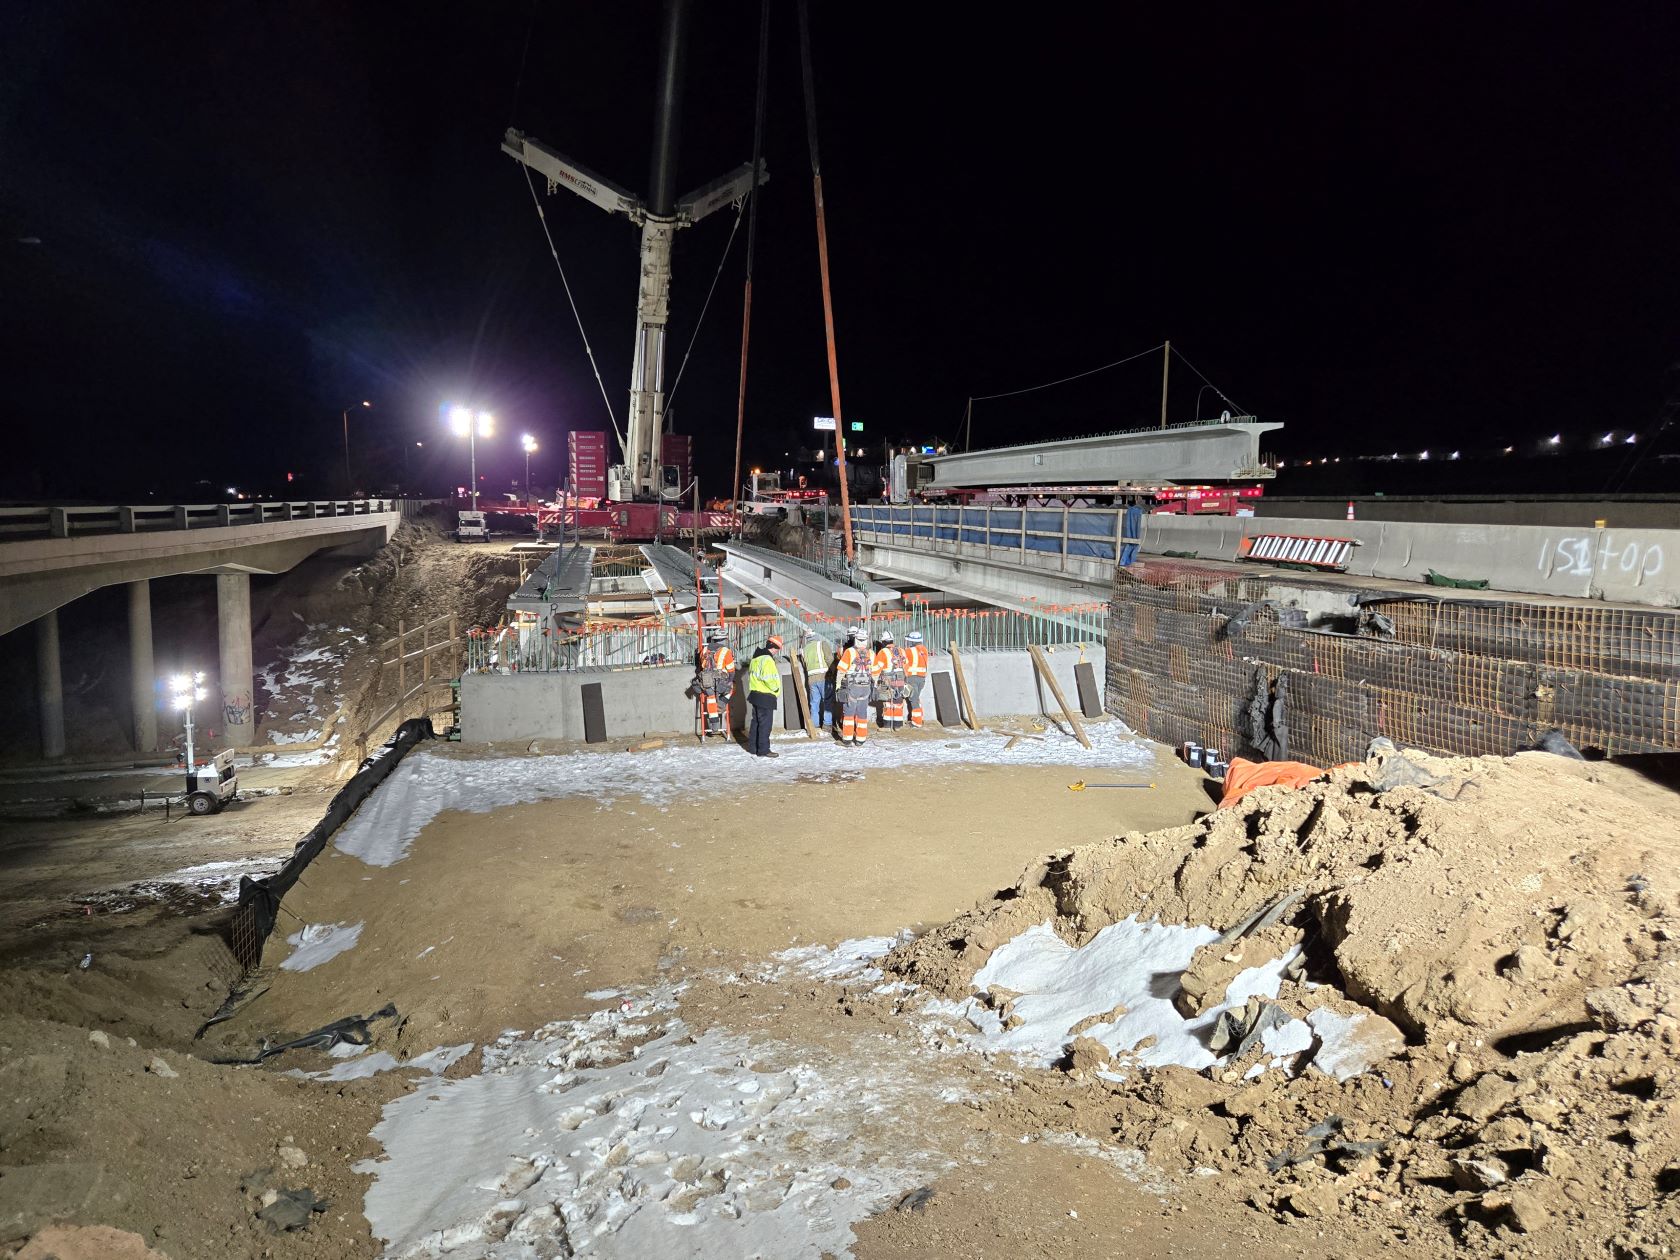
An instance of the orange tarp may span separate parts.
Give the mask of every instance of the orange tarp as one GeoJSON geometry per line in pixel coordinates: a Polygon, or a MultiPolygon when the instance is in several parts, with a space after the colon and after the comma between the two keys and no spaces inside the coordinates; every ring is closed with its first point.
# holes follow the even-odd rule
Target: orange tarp
{"type": "Polygon", "coordinates": [[[1244,796],[1261,787],[1276,785],[1300,787],[1328,773],[1324,769],[1295,761],[1272,761],[1256,763],[1240,757],[1231,758],[1224,780],[1225,789],[1220,804],[1220,808],[1231,806],[1244,796]]]}

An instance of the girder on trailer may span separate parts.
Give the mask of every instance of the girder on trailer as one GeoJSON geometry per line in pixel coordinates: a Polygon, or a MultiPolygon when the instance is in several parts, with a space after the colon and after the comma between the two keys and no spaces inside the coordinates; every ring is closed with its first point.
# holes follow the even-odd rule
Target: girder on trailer
{"type": "Polygon", "coordinates": [[[1281,423],[1243,419],[1116,433],[931,457],[934,490],[1074,484],[1199,483],[1267,479],[1276,473],[1262,464],[1259,443],[1262,434],[1283,427],[1281,423]]]}

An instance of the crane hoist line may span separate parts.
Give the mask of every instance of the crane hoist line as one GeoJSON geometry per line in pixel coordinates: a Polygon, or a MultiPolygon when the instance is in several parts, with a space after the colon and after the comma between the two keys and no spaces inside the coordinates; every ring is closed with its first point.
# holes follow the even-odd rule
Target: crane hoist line
{"type": "Polygon", "coordinates": [[[622,215],[641,228],[640,264],[629,402],[623,439],[623,462],[607,469],[607,498],[618,503],[658,501],[661,488],[660,448],[667,392],[665,372],[672,275],[672,246],[677,233],[725,207],[738,204],[768,178],[762,158],[745,164],[679,197],[674,192],[680,100],[684,70],[689,0],[667,0],[662,29],[649,192],[645,199],[595,173],[546,144],[512,127],[505,132],[502,150],[547,180],[551,188],[562,187],[612,214],[622,215]]]}

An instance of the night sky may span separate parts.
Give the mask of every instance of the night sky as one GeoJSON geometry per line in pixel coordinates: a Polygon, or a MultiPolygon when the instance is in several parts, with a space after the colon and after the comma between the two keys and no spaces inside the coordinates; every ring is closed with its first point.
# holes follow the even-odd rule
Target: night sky
{"type": "MultiPolygon", "coordinates": [[[[873,441],[956,439],[968,396],[1016,390],[1171,340],[1241,408],[1289,426],[1269,444],[1292,458],[1449,445],[1475,450],[1656,426],[1680,361],[1680,146],[1673,5],[1362,5],[998,6],[819,3],[812,16],[845,414],[873,441]]],[[[479,450],[489,489],[523,473],[518,433],[540,438],[535,480],[554,484],[567,428],[606,429],[605,411],[518,166],[498,150],[510,123],[636,191],[647,189],[658,14],[656,3],[127,5],[24,1],[0,17],[0,294],[8,455],[0,461],[0,498],[218,498],[227,487],[303,495],[342,491],[341,408],[373,400],[350,424],[359,484],[381,489],[405,477],[433,492],[465,479],[465,455],[438,423],[439,403],[459,399],[497,412],[501,433],[479,450]]],[[[772,71],[748,403],[747,463],[776,464],[829,408],[794,6],[778,0],[772,22],[772,71]]],[[[758,4],[713,0],[694,8],[678,185],[693,188],[750,156],[758,4]]],[[[624,414],[633,324],[637,229],[562,191],[545,202],[615,409],[624,414]]],[[[696,435],[703,494],[723,495],[732,456],[745,232],[741,230],[674,401],[676,428],[696,435]]],[[[975,446],[1152,424],[1158,417],[1158,358],[1051,391],[974,406],[975,446]]],[[[673,375],[730,232],[727,210],[678,238],[673,315],[673,375]]],[[[1175,363],[1170,419],[1215,415],[1224,403],[1175,363]]]]}

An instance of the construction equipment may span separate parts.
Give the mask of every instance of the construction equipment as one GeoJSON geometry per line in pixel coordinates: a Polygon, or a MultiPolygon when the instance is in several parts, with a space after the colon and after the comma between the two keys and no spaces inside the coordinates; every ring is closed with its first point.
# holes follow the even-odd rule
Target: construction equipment
{"type": "Polygon", "coordinates": [[[672,247],[676,233],[722,208],[740,203],[767,178],[762,161],[743,165],[679,198],[674,195],[679,100],[686,43],[687,0],[667,0],[661,42],[650,192],[646,201],[512,127],[504,135],[502,151],[546,178],[551,188],[564,187],[610,213],[623,215],[642,230],[635,338],[626,431],[622,437],[624,461],[607,469],[607,500],[617,503],[658,502],[665,477],[660,463],[666,399],[665,357],[672,274],[672,247]]]}
{"type": "Polygon", "coordinates": [[[202,765],[196,764],[193,713],[195,704],[206,700],[205,673],[200,672],[175,674],[170,680],[173,707],[183,714],[185,785],[184,800],[190,813],[203,816],[217,812],[238,795],[238,781],[231,750],[224,750],[202,765]]]}
{"type": "Polygon", "coordinates": [[[489,533],[486,521],[486,513],[481,510],[463,510],[458,513],[457,521],[456,536],[458,542],[489,541],[489,533]]]}
{"type": "Polygon", "coordinates": [[[194,815],[203,816],[218,812],[238,796],[238,780],[232,750],[223,750],[203,764],[188,767],[185,775],[186,789],[185,803],[189,812],[194,815]]]}
{"type": "Polygon", "coordinates": [[[1090,783],[1080,780],[1068,785],[1068,790],[1078,792],[1090,789],[1116,789],[1139,788],[1153,789],[1156,785],[1152,782],[1146,783],[1090,783]]]}

